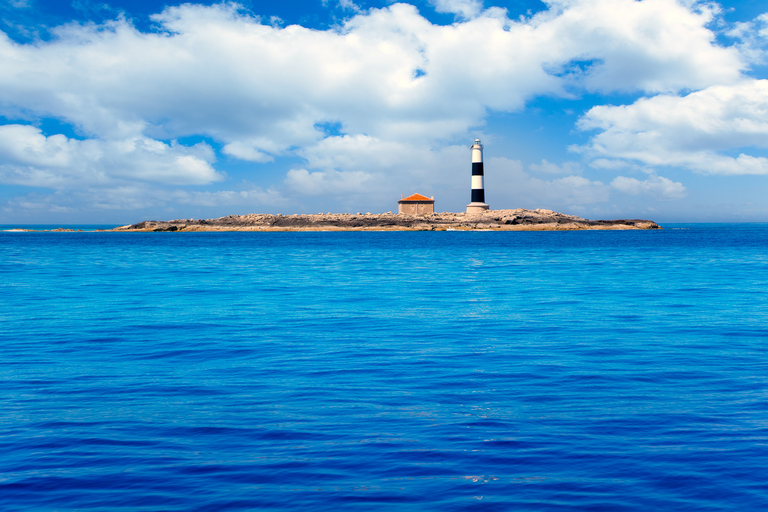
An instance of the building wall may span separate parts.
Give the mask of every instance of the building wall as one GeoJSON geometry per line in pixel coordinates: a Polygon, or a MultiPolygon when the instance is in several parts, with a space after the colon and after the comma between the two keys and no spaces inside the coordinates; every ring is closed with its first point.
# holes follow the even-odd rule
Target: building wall
{"type": "Polygon", "coordinates": [[[398,204],[398,213],[402,214],[419,215],[434,213],[434,202],[419,202],[415,201],[411,202],[407,202],[398,204]]]}

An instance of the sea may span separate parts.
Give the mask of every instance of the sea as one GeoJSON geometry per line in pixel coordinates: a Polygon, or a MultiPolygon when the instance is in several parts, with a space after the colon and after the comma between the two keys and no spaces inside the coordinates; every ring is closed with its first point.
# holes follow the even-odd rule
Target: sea
{"type": "Polygon", "coordinates": [[[38,232],[0,231],[0,511],[565,511],[768,511],[768,224],[665,224],[660,231],[454,232],[133,233],[107,232],[38,232]]]}

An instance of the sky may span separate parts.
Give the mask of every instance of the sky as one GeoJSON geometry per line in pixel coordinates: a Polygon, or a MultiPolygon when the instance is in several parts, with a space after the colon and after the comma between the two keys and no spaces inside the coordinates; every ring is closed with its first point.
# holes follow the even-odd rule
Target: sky
{"type": "Polygon", "coordinates": [[[0,0],[0,224],[124,224],[146,220],[207,218],[246,213],[397,212],[397,199],[415,193],[435,197],[435,211],[463,211],[470,200],[471,146],[476,137],[484,144],[485,196],[492,209],[543,208],[594,219],[643,218],[663,222],[768,222],[768,5],[762,0],[707,2],[692,0],[417,0],[397,3],[384,0],[301,0],[179,3],[150,0],[0,0]]]}

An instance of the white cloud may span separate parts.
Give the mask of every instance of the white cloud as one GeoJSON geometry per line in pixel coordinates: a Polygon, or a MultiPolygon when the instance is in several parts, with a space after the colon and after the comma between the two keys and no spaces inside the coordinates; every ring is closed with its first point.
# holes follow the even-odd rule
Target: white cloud
{"type": "Polygon", "coordinates": [[[758,65],[765,64],[768,59],[768,12],[759,16],[752,21],[746,22],[736,23],[732,29],[726,31],[726,35],[737,40],[736,46],[745,61],[751,64],[758,65]]]}
{"type": "Polygon", "coordinates": [[[546,180],[525,173],[520,162],[503,158],[491,158],[486,165],[488,169],[486,181],[487,200],[494,202],[493,208],[515,208],[519,207],[534,208],[569,209],[585,205],[607,201],[609,197],[610,187],[599,181],[573,175],[546,180]]]}
{"type": "Polygon", "coordinates": [[[361,11],[360,7],[351,0],[339,0],[339,5],[342,9],[349,10],[356,12],[360,12],[361,11]]]}
{"type": "Polygon", "coordinates": [[[223,147],[222,151],[226,154],[242,160],[253,162],[262,163],[270,162],[274,160],[272,156],[258,149],[258,145],[244,141],[237,141],[226,145],[223,147]]]}
{"type": "Polygon", "coordinates": [[[391,169],[398,166],[407,166],[412,173],[422,165],[426,153],[417,145],[411,145],[407,143],[379,139],[365,135],[326,137],[314,145],[301,150],[300,154],[306,159],[309,166],[315,168],[352,170],[369,167],[373,164],[377,169],[391,169]]]}
{"type": "Polygon", "coordinates": [[[589,162],[590,167],[597,169],[608,170],[636,170],[634,171],[642,170],[642,167],[634,163],[619,159],[598,158],[589,162]]]}
{"type": "Polygon", "coordinates": [[[0,182],[14,184],[58,189],[75,186],[113,186],[116,182],[127,179],[149,182],[183,185],[194,184],[207,184],[224,178],[210,166],[214,158],[212,149],[207,144],[199,144],[191,147],[165,143],[141,136],[120,140],[105,141],[93,139],[87,140],[70,139],[62,135],[45,136],[39,128],[23,125],[0,125],[0,182]]]}
{"type": "MultiPolygon", "coordinates": [[[[308,168],[321,170],[316,173],[311,173],[323,193],[333,191],[326,187],[329,177],[336,176],[336,172],[342,172],[347,177],[357,177],[352,181],[358,184],[357,190],[364,192],[367,197],[382,195],[390,198],[411,189],[420,190],[431,195],[440,190],[468,186],[469,175],[467,174],[469,154],[468,146],[448,146],[436,148],[416,143],[390,141],[364,135],[327,137],[311,147],[304,148],[300,153],[306,160],[308,168]],[[362,177],[357,173],[365,171],[365,182],[360,181],[362,177]]],[[[302,175],[305,193],[309,193],[311,183],[310,178],[302,175]]],[[[353,190],[347,187],[346,192],[353,190]]]]}
{"type": "Polygon", "coordinates": [[[559,165],[550,162],[543,158],[540,164],[530,164],[529,169],[537,173],[550,174],[572,174],[570,175],[580,174],[582,170],[581,164],[574,162],[565,162],[559,165]]]}
{"type": "MultiPolygon", "coordinates": [[[[84,211],[89,212],[88,217],[90,223],[101,223],[104,215],[109,215],[113,220],[119,212],[150,209],[166,211],[165,217],[174,210],[173,205],[181,205],[182,216],[188,217],[190,209],[211,208],[226,206],[229,214],[234,209],[259,209],[286,206],[287,200],[281,193],[273,188],[264,189],[250,186],[241,190],[201,191],[193,191],[144,183],[116,185],[109,187],[84,189],[64,190],[45,195],[38,193],[33,193],[14,198],[6,204],[4,211],[19,216],[23,216],[45,212],[56,214],[72,214],[84,211]]],[[[133,217],[126,218],[122,216],[124,221],[134,221],[133,217]]]]}
{"type": "Polygon", "coordinates": [[[430,4],[432,4],[437,12],[442,13],[452,13],[463,19],[470,19],[476,17],[482,11],[483,5],[483,0],[430,0],[430,4]]]}
{"type": "Polygon", "coordinates": [[[573,148],[595,158],[605,157],[638,161],[651,166],[681,166],[698,172],[714,174],[768,174],[768,159],[743,153],[735,157],[726,153],[751,148],[768,148],[768,80],[743,80],[737,84],[713,86],[684,96],[664,95],[641,99],[630,105],[593,107],[577,124],[581,130],[600,130],[585,147],[573,148]]]}
{"type": "Polygon", "coordinates": [[[260,206],[274,206],[281,205],[286,203],[286,198],[278,191],[273,188],[265,190],[257,187],[249,189],[236,191],[193,192],[182,190],[178,190],[172,193],[173,199],[180,204],[185,204],[209,207],[214,207],[224,204],[232,206],[237,205],[260,206]]]}
{"type": "Polygon", "coordinates": [[[698,9],[694,10],[682,3],[668,0],[592,0],[551,0],[549,10],[533,18],[532,23],[537,29],[539,42],[544,43],[552,69],[569,75],[580,85],[594,91],[637,90],[652,93],[695,89],[719,83],[730,83],[738,80],[744,65],[736,49],[719,47],[715,43],[715,36],[707,27],[717,12],[711,5],[697,3],[698,9]],[[581,66],[575,66],[573,61],[582,62],[581,66]]]}
{"type": "Polygon", "coordinates": [[[364,185],[373,178],[370,174],[360,171],[350,171],[342,172],[331,170],[309,172],[304,169],[293,169],[288,172],[285,181],[289,188],[303,195],[319,195],[323,194],[336,195],[352,192],[364,193],[364,185]]]}
{"type": "Polygon", "coordinates": [[[611,182],[610,186],[615,189],[631,195],[648,194],[658,198],[678,199],[686,196],[686,189],[681,183],[672,181],[667,178],[654,175],[643,181],[634,178],[621,176],[617,177],[611,182]]]}
{"type": "Polygon", "coordinates": [[[55,135],[48,137],[42,135],[41,130],[32,126],[16,125],[5,125],[0,127],[0,153],[3,157],[3,163],[10,162],[22,165],[33,165],[49,167],[66,167],[72,164],[73,146],[80,144],[75,140],[71,140],[62,135],[55,135]]]}
{"type": "Polygon", "coordinates": [[[591,204],[608,200],[608,187],[599,181],[595,181],[579,176],[568,176],[559,179],[543,181],[532,178],[530,182],[536,186],[533,188],[543,195],[549,195],[552,200],[571,205],[591,204]]]}
{"type": "Polygon", "coordinates": [[[0,113],[46,115],[72,122],[89,135],[104,139],[142,134],[159,139],[205,134],[225,144],[245,143],[255,138],[266,138],[282,149],[310,144],[323,136],[314,125],[326,119],[339,119],[348,134],[366,134],[390,140],[436,140],[458,134],[481,122],[488,108],[508,111],[521,109],[528,98],[544,94],[563,94],[570,87],[604,90],[666,91],[705,86],[737,78],[742,65],[735,50],[712,45],[714,35],[704,27],[710,17],[690,12],[672,0],[583,0],[557,3],[555,10],[543,12],[528,20],[512,21],[492,9],[470,20],[450,26],[431,25],[412,5],[398,4],[354,16],[339,29],[320,31],[296,26],[272,26],[240,12],[235,3],[209,6],[187,4],[168,8],[152,18],[165,32],[142,34],[122,18],[102,26],[70,24],[54,30],[55,39],[20,45],[0,37],[3,59],[0,63],[0,113]],[[590,61],[595,64],[582,72],[573,72],[573,61],[590,61]]]}
{"type": "Polygon", "coordinates": [[[145,185],[128,185],[99,189],[83,189],[63,190],[44,195],[37,192],[14,198],[7,203],[5,211],[21,216],[43,212],[58,214],[69,214],[85,211],[92,212],[89,216],[89,223],[101,223],[100,214],[107,212],[116,212],[130,210],[138,210],[163,204],[167,198],[165,192],[145,185]]]}

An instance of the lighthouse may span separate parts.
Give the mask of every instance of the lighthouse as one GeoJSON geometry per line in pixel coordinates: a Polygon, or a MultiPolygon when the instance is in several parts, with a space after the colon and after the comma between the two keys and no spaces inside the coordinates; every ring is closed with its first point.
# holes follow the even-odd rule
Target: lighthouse
{"type": "Polygon", "coordinates": [[[471,203],[467,205],[466,213],[480,213],[489,210],[489,205],[485,203],[484,188],[484,183],[483,160],[482,155],[483,147],[479,139],[475,139],[474,143],[471,147],[472,161],[471,192],[471,203]]]}

